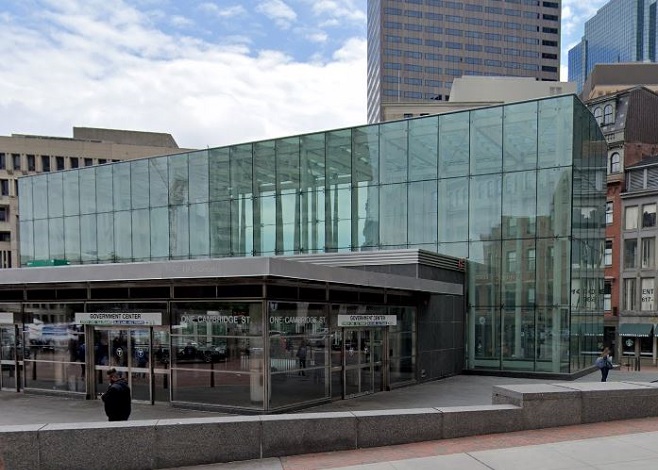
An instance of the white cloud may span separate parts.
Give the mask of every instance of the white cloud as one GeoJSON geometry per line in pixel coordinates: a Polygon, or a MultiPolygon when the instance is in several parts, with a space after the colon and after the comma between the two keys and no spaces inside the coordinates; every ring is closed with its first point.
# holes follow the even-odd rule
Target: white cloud
{"type": "Polygon", "coordinates": [[[312,42],[319,43],[324,43],[328,40],[328,36],[325,32],[321,31],[316,31],[318,32],[308,33],[306,36],[307,39],[312,42]]]}
{"type": "Polygon", "coordinates": [[[169,20],[171,24],[177,27],[189,27],[194,25],[194,21],[190,19],[183,16],[177,15],[173,15],[169,20]]]}
{"type": "Polygon", "coordinates": [[[320,63],[302,63],[276,51],[249,51],[243,46],[216,45],[189,37],[173,37],[151,27],[147,17],[123,3],[104,8],[103,0],[71,0],[57,3],[56,10],[46,12],[49,24],[32,27],[16,22],[0,23],[0,51],[5,65],[0,68],[0,135],[18,133],[69,136],[73,126],[86,126],[170,132],[181,146],[203,148],[361,124],[365,123],[366,44],[363,38],[346,41],[330,60],[320,63]]]}
{"type": "Polygon", "coordinates": [[[221,18],[230,18],[240,16],[246,14],[245,8],[241,5],[234,5],[226,7],[220,7],[214,3],[210,2],[204,2],[197,7],[202,11],[213,14],[221,18]]]}
{"type": "Polygon", "coordinates": [[[259,3],[255,10],[260,13],[261,13],[274,21],[281,29],[288,29],[291,25],[297,19],[297,15],[293,9],[281,0],[266,0],[259,3]]]}
{"type": "Polygon", "coordinates": [[[366,19],[366,13],[362,6],[364,6],[363,2],[357,2],[353,0],[308,0],[312,6],[312,9],[315,15],[319,16],[328,17],[340,24],[337,20],[358,22],[365,23],[366,19]]]}

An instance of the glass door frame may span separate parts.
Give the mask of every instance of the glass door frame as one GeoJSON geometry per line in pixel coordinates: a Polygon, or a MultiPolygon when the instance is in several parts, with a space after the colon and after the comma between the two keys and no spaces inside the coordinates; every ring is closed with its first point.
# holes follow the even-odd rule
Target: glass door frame
{"type": "MultiPolygon", "coordinates": [[[[155,404],[154,378],[157,373],[160,377],[164,373],[168,375],[168,369],[157,368],[154,364],[153,337],[154,326],[127,326],[121,325],[103,326],[93,325],[90,329],[88,338],[91,338],[93,347],[89,348],[91,357],[88,357],[89,364],[93,364],[94,374],[90,375],[92,381],[91,388],[97,394],[105,390],[107,386],[106,372],[112,368],[116,368],[117,372],[125,374],[133,396],[132,402],[155,404]],[[126,333],[125,345],[127,357],[125,365],[110,364],[110,355],[108,355],[108,364],[99,363],[99,358],[94,356],[97,349],[97,335],[109,331],[120,331],[126,333]],[[133,386],[134,374],[145,374],[148,381],[148,400],[135,398],[135,387],[133,386]],[[136,331],[147,333],[148,341],[148,350],[136,351],[133,345],[136,331]],[[142,358],[144,354],[148,359],[145,367],[134,366],[135,352],[142,358]]],[[[103,346],[109,350],[110,346],[109,342],[103,346]]],[[[118,349],[123,345],[119,344],[118,349]]]]}
{"type": "Polygon", "coordinates": [[[342,329],[342,370],[343,400],[376,393],[386,389],[388,381],[387,364],[388,364],[386,351],[388,351],[386,344],[388,327],[347,327],[342,329]],[[355,332],[357,339],[356,351],[357,359],[357,364],[348,364],[349,358],[354,356],[353,344],[349,342],[349,350],[347,339],[352,337],[355,332]],[[355,377],[349,375],[357,370],[357,393],[348,393],[349,380],[355,377]],[[380,360],[376,361],[375,347],[374,343],[376,335],[381,335],[381,345],[377,346],[380,350],[380,360]],[[363,372],[368,373],[370,386],[363,383],[363,372]],[[380,366],[380,375],[375,373],[375,366],[380,366]]]}
{"type": "Polygon", "coordinates": [[[23,376],[22,372],[24,368],[24,363],[23,359],[25,350],[22,345],[23,341],[21,327],[21,325],[14,323],[0,323],[0,328],[11,332],[13,336],[13,344],[0,343],[0,347],[4,351],[7,347],[12,352],[11,357],[6,357],[0,352],[0,390],[20,392],[23,388],[23,376]],[[13,367],[14,377],[14,385],[11,387],[5,386],[1,369],[5,366],[13,367]]]}

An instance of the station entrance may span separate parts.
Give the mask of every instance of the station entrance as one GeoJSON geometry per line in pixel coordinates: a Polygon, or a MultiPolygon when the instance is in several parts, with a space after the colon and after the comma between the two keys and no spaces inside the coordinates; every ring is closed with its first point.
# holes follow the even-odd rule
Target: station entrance
{"type": "Polygon", "coordinates": [[[169,335],[167,329],[150,327],[146,328],[129,328],[95,327],[93,333],[94,342],[93,348],[95,376],[94,385],[96,394],[104,392],[107,387],[107,371],[113,367],[121,376],[126,379],[131,389],[133,400],[149,403],[170,401],[169,388],[169,335]]]}

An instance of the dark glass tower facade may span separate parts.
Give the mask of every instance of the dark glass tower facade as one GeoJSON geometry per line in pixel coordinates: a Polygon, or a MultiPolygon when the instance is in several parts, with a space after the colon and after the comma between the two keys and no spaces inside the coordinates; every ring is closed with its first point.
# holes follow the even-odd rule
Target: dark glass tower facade
{"type": "Polygon", "coordinates": [[[582,90],[584,83],[596,64],[602,64],[636,62],[655,62],[657,42],[656,30],[657,26],[657,0],[612,0],[597,11],[596,15],[589,19],[585,24],[584,34],[580,43],[569,50],[568,66],[568,79],[578,84],[578,93],[582,90]]]}

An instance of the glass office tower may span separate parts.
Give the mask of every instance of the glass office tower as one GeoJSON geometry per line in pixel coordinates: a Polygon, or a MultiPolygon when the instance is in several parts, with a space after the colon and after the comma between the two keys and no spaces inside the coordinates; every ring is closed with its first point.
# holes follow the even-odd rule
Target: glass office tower
{"type": "Polygon", "coordinates": [[[604,215],[606,143],[592,115],[575,96],[562,96],[501,106],[316,133],[22,178],[20,182],[21,265],[33,260],[65,259],[72,263],[102,263],[176,259],[263,256],[408,248],[420,248],[468,259],[468,297],[467,368],[571,373],[590,365],[602,331],[604,215]]]}
{"type": "Polygon", "coordinates": [[[658,19],[657,0],[611,0],[598,10],[596,14],[585,23],[584,34],[580,43],[569,50],[568,68],[568,78],[570,82],[576,82],[578,93],[582,90],[584,83],[596,64],[602,64],[636,62],[656,62],[656,48],[658,44],[657,31],[658,19]]]}

